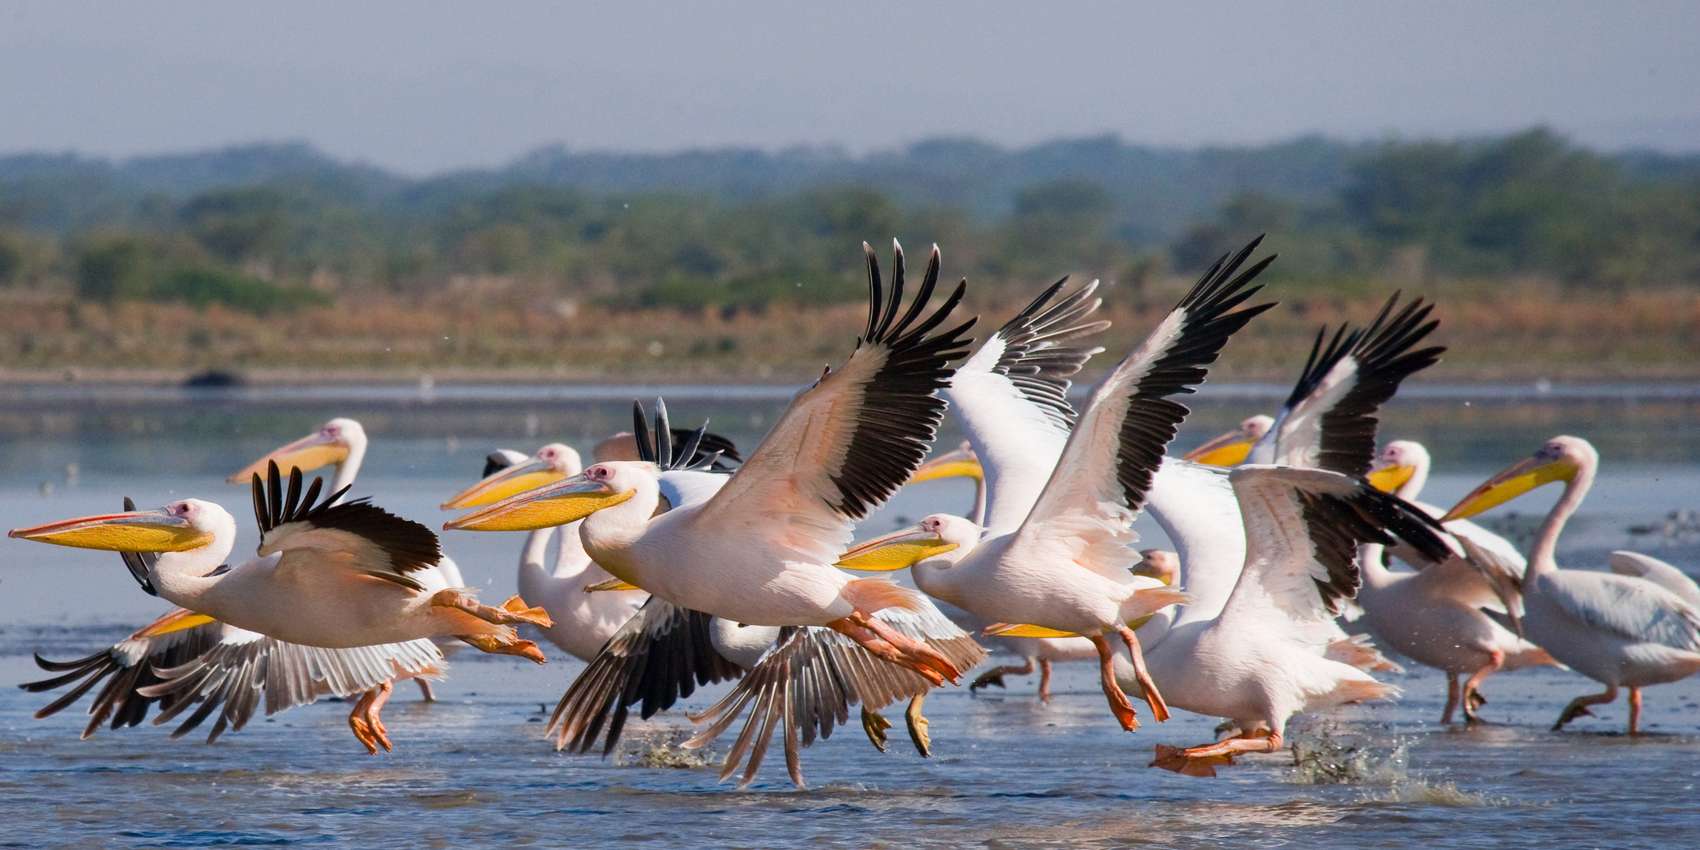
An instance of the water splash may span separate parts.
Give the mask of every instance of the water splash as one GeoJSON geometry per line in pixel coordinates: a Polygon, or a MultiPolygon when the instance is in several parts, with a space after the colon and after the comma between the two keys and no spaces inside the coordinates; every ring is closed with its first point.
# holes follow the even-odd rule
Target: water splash
{"type": "Polygon", "coordinates": [[[681,745],[692,736],[690,730],[674,729],[664,729],[629,736],[622,742],[617,758],[619,764],[649,768],[680,769],[696,769],[706,767],[717,759],[716,755],[709,749],[690,750],[681,745]]]}

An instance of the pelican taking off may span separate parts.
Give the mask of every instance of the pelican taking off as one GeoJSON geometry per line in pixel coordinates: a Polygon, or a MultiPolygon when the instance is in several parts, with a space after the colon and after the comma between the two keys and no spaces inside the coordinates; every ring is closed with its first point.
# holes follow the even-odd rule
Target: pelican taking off
{"type": "Polygon", "coordinates": [[[60,545],[135,553],[158,552],[160,557],[142,565],[148,581],[162,597],[190,611],[284,642],[335,649],[364,647],[446,635],[456,636],[480,649],[544,660],[534,644],[518,639],[511,626],[516,623],[547,624],[546,617],[514,598],[500,608],[479,604],[464,591],[451,588],[430,593],[408,574],[436,562],[441,555],[431,531],[360,500],[338,504],[340,490],[319,503],[320,478],[303,492],[300,470],[292,470],[286,495],[276,465],[271,464],[264,484],[256,474],[251,485],[261,537],[259,557],[232,568],[221,564],[235,539],[235,520],[219,505],[198,499],[179,500],[158,509],[78,518],[10,531],[12,537],[60,545]]]}
{"type": "Polygon", "coordinates": [[[1144,504],[1163,451],[1189,409],[1169,397],[1194,391],[1231,335],[1273,303],[1239,308],[1262,287],[1249,285],[1274,257],[1244,265],[1258,244],[1256,239],[1236,254],[1217,261],[1148,337],[1099,385],[1078,424],[1058,386],[1012,371],[1004,359],[1020,362],[1019,348],[1005,343],[1005,332],[1019,340],[1019,324],[1006,325],[965,366],[951,387],[985,470],[991,497],[986,530],[961,517],[935,513],[916,526],[863,543],[846,553],[839,564],[852,569],[912,569],[918,587],[985,619],[1014,627],[988,629],[988,633],[1026,629],[1085,636],[1093,642],[1100,659],[1101,686],[1118,723],[1129,732],[1137,726],[1136,712],[1113,676],[1114,651],[1105,636],[1114,633],[1128,649],[1141,690],[1159,721],[1168,718],[1162,695],[1146,673],[1134,624],[1187,597],[1155,580],[1135,578],[1128,570],[1137,559],[1131,525],[1144,504]],[[1056,457],[1053,470],[1038,469],[1030,458],[1056,457]],[[1035,502],[1026,492],[1044,482],[1035,502]]]}
{"type": "Polygon", "coordinates": [[[901,249],[894,247],[894,268],[888,297],[872,249],[864,245],[870,295],[868,322],[854,352],[839,372],[828,371],[814,386],[798,395],[740,470],[708,500],[661,513],[660,467],[646,462],[600,462],[562,483],[494,505],[447,524],[449,528],[523,529],[584,519],[579,530],[588,553],[610,573],[674,604],[749,625],[832,627],[889,662],[910,668],[934,684],[959,678],[959,669],[942,654],[872,616],[887,607],[921,607],[913,592],[883,580],[854,579],[832,566],[857,521],[886,500],[920,464],[942,418],[944,403],[935,393],[951,376],[950,362],[964,354],[971,321],[945,327],[966,289],[965,280],[939,306],[928,309],[939,276],[939,255],[935,246],[916,298],[904,307],[905,270],[901,249]]]}

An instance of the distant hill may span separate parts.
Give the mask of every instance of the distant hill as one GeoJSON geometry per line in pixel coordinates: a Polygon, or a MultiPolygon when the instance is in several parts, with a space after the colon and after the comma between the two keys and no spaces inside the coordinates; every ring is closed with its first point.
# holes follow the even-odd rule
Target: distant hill
{"type": "MultiPolygon", "coordinates": [[[[1250,192],[1304,203],[1325,199],[1341,190],[1355,161],[1378,146],[1310,136],[1257,147],[1187,149],[1130,144],[1112,135],[1054,141],[1023,148],[1006,148],[969,138],[931,138],[897,150],[854,156],[833,148],[796,148],[773,151],[738,148],[698,149],[667,153],[578,152],[562,146],[543,147],[502,167],[412,178],[368,165],[337,160],[302,142],[260,144],[115,161],[72,154],[33,153],[0,156],[0,223],[63,233],[94,226],[137,223],[162,201],[173,202],[214,189],[276,185],[348,206],[386,212],[475,192],[522,185],[564,187],[600,194],[675,192],[737,201],[786,195],[820,186],[852,185],[885,193],[902,204],[959,208],[983,220],[1009,214],[1022,188],[1058,179],[1096,183],[1111,198],[1119,236],[1133,244],[1160,244],[1174,238],[1189,223],[1212,213],[1227,199],[1250,192]]],[[[1613,156],[1627,173],[1665,180],[1700,175],[1700,156],[1634,152],[1613,156]]]]}

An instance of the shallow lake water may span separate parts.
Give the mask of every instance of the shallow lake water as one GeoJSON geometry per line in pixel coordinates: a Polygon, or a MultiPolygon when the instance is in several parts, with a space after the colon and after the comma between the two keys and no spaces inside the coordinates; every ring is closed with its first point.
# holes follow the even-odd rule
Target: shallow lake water
{"type": "MultiPolygon", "coordinates": [[[[1043,706],[1032,695],[1037,678],[1010,678],[1008,691],[941,690],[927,703],[936,756],[921,760],[896,729],[889,754],[871,749],[854,723],[803,754],[810,790],[793,791],[775,759],[747,792],[715,782],[715,766],[654,757],[689,725],[680,711],[637,726],[613,759],[558,755],[540,740],[544,715],[581,665],[553,650],[547,667],[461,652],[430,706],[404,684],[385,713],[397,752],[369,758],[346,731],[346,705],[321,703],[259,721],[211,746],[149,725],[81,739],[77,709],[38,722],[30,714],[47,699],[4,687],[0,699],[0,846],[169,847],[308,844],[411,845],[1031,847],[1691,846],[1700,830],[1700,680],[1649,689],[1645,737],[1625,738],[1622,701],[1556,735],[1546,730],[1567,699],[1598,688],[1567,671],[1521,671],[1489,680],[1485,727],[1439,726],[1444,677],[1417,667],[1396,677],[1405,699],[1295,721],[1294,752],[1243,760],[1211,781],[1146,769],[1154,743],[1191,744],[1210,739],[1215,720],[1186,714],[1128,735],[1113,726],[1091,670],[1060,665],[1055,700],[1043,706]]],[[[222,479],[261,453],[337,415],[360,418],[373,442],[355,493],[435,526],[445,516],[435,505],[477,477],[486,451],[563,440],[582,448],[629,423],[630,401],[666,391],[677,425],[710,416],[714,427],[751,448],[790,394],[765,387],[306,388],[215,391],[121,391],[66,387],[0,389],[0,519],[7,528],[115,508],[124,494],[147,506],[190,495],[223,502],[242,518],[248,493],[222,479]]],[[[1604,457],[1599,483],[1561,545],[1561,562],[1601,566],[1609,549],[1636,548],[1691,569],[1700,567],[1700,536],[1667,515],[1700,506],[1700,393],[1689,387],[1558,388],[1415,387],[1387,408],[1382,435],[1427,442],[1438,468],[1424,500],[1443,504],[1558,432],[1589,437],[1604,457]]],[[[138,591],[113,555],[0,540],[0,684],[40,678],[29,655],[78,656],[116,640],[166,607],[138,591]]],[[[448,534],[444,544],[485,597],[501,598],[513,590],[518,535],[448,534]]],[[[1175,446],[1184,449],[1279,401],[1277,387],[1208,386],[1175,446]]],[[[864,526],[869,535],[932,511],[964,508],[971,490],[961,481],[909,488],[864,526]]],[[[1527,528],[1557,492],[1522,499],[1509,527],[1527,528]]],[[[1162,533],[1143,519],[1144,539],[1161,546],[1162,533]]],[[[721,692],[710,688],[687,702],[701,708],[721,692]]],[[[251,527],[236,551],[252,551],[251,527]]]]}

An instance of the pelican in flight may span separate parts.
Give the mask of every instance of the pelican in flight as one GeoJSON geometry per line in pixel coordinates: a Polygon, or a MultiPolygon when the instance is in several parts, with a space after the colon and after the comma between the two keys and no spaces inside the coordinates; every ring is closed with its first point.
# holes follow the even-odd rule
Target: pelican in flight
{"type": "MultiPolygon", "coordinates": [[[[227,478],[229,484],[247,485],[255,476],[265,474],[269,464],[275,463],[281,470],[298,469],[305,475],[327,466],[334,467],[330,491],[345,493],[351,489],[362,467],[368,447],[368,438],[361,423],[352,418],[338,417],[326,422],[307,435],[271,450],[227,478]]],[[[457,564],[445,554],[437,562],[415,572],[410,577],[430,591],[464,587],[465,583],[457,564]]],[[[429,678],[414,677],[425,700],[435,701],[429,678]]],[[[446,656],[460,647],[459,642],[439,639],[437,643],[446,656]]],[[[388,699],[389,687],[383,687],[383,699],[388,699]]]]}
{"type": "MultiPolygon", "coordinates": [[[[434,534],[421,525],[397,517],[363,500],[340,502],[340,490],[319,501],[322,478],[303,491],[300,469],[291,470],[287,494],[275,464],[269,464],[265,482],[256,473],[251,482],[261,539],[258,557],[235,567],[223,564],[236,534],[235,519],[218,504],[198,499],[178,500],[160,508],[75,518],[11,531],[9,536],[58,545],[133,553],[160,553],[142,563],[148,583],[161,597],[189,611],[287,643],[331,649],[351,649],[453,635],[482,650],[544,660],[536,645],[516,637],[514,623],[547,624],[547,616],[514,597],[501,607],[481,605],[465,591],[453,588],[431,592],[409,575],[437,562],[442,557],[434,534]]],[[[373,723],[362,743],[388,745],[380,723],[373,723]]],[[[372,720],[389,692],[385,687],[366,708],[372,720]]]]}
{"type": "Polygon", "coordinates": [[[1233,467],[1245,462],[1253,449],[1267,434],[1275,419],[1267,414],[1257,414],[1245,419],[1235,428],[1209,440],[1181,456],[1185,460],[1210,466],[1233,467]]]}
{"type": "MultiPolygon", "coordinates": [[[[793,782],[803,787],[799,750],[848,721],[848,706],[861,704],[863,730],[882,751],[889,722],[874,711],[901,697],[912,698],[906,718],[912,740],[923,756],[931,754],[920,698],[932,685],[928,679],[895,665],[883,663],[861,646],[829,628],[751,626],[689,610],[653,596],[610,639],[558,702],[548,730],[558,749],[586,752],[602,737],[604,755],[616,745],[632,705],[640,705],[643,719],[668,708],[702,684],[741,677],[740,683],[719,702],[691,718],[707,727],[685,746],[703,747],[751,708],[742,730],[723,763],[722,780],[747,761],[740,785],[753,781],[775,729],[783,726],[785,758],[793,782]]],[[[634,405],[635,439],[628,435],[642,462],[658,464],[663,510],[705,503],[729,480],[716,465],[720,451],[705,455],[698,447],[702,429],[674,441],[664,404],[658,401],[653,442],[639,406],[634,405]]],[[[972,639],[922,600],[921,610],[887,608],[873,614],[886,625],[934,648],[962,670],[979,662],[985,654],[972,639]]],[[[521,510],[515,519],[523,526],[538,520],[521,510]]]]}
{"type": "MultiPolygon", "coordinates": [[[[987,687],[1005,688],[1005,676],[1026,676],[1038,671],[1040,678],[1036,694],[1042,704],[1050,701],[1054,663],[1098,661],[1099,655],[1093,643],[1084,637],[1020,637],[1000,636],[987,638],[988,642],[1021,659],[1022,665],[998,665],[976,677],[969,685],[971,693],[987,687]]],[[[964,441],[958,448],[935,457],[921,466],[910,480],[910,484],[965,476],[975,482],[975,493],[969,518],[977,525],[984,526],[987,500],[984,472],[970,442],[964,441]]],[[[1155,579],[1168,586],[1180,586],[1179,560],[1175,553],[1156,549],[1141,551],[1141,559],[1132,573],[1155,579]]],[[[945,603],[944,614],[962,627],[978,631],[989,625],[965,610],[945,603]]]]}
{"type": "MultiPolygon", "coordinates": [[[[1449,725],[1461,702],[1467,723],[1479,721],[1478,710],[1485,701],[1480,692],[1482,681],[1495,672],[1556,663],[1548,653],[1499,623],[1487,610],[1505,608],[1495,587],[1465,558],[1455,554],[1436,564],[1416,559],[1417,572],[1396,572],[1385,566],[1378,546],[1365,552],[1362,564],[1364,580],[1357,599],[1365,614],[1360,621],[1377,640],[1421,664],[1444,671],[1447,679],[1447,698],[1441,722],[1449,725]]],[[[1420,443],[1400,440],[1386,444],[1368,477],[1371,483],[1437,518],[1445,511],[1416,501],[1429,474],[1430,455],[1420,443]]],[[[1509,556],[1500,558],[1521,582],[1524,560],[1506,540],[1467,520],[1455,520],[1442,526],[1451,536],[1469,538],[1477,551],[1509,548],[1509,556]]]]}
{"type": "Polygon", "coordinates": [[[890,663],[909,668],[935,685],[958,679],[961,671],[941,653],[872,616],[889,607],[921,609],[915,592],[881,579],[854,579],[832,566],[857,521],[884,502],[919,466],[942,418],[944,403],[935,392],[950,379],[951,361],[963,355],[973,320],[945,327],[967,288],[964,280],[939,306],[928,309],[939,275],[939,255],[935,246],[916,297],[904,307],[905,272],[901,247],[894,247],[894,268],[887,297],[873,250],[864,244],[870,294],[868,322],[849,361],[797,396],[745,464],[707,500],[656,514],[662,504],[661,467],[649,462],[600,462],[561,483],[492,505],[449,523],[447,528],[511,529],[584,520],[579,530],[587,552],[611,574],[681,607],[749,625],[831,627],[890,663]]]}
{"type": "MultiPolygon", "coordinates": [[[[520,554],[517,580],[519,595],[547,612],[553,624],[542,632],[545,638],[567,653],[589,663],[612,635],[637,612],[649,595],[641,590],[588,591],[614,578],[593,562],[584,549],[575,523],[561,529],[553,570],[546,564],[549,547],[558,529],[551,526],[530,531],[520,554]]],[[[579,474],[583,466],[578,452],[563,443],[550,443],[529,456],[499,451],[490,455],[484,478],[442,503],[445,511],[479,507],[579,474]]],[[[624,443],[632,442],[629,434],[624,443]]]]}
{"type": "Polygon", "coordinates": [[[912,527],[859,544],[839,559],[840,566],[868,571],[911,568],[918,588],[995,624],[987,634],[1088,637],[1099,655],[1101,686],[1113,714],[1124,731],[1138,727],[1137,713],[1114,677],[1114,651],[1106,635],[1116,635],[1129,652],[1139,689],[1160,722],[1169,716],[1163,698],[1146,670],[1134,624],[1188,598],[1177,590],[1129,573],[1134,560],[1132,523],[1143,506],[1165,448],[1188,409],[1168,397],[1193,391],[1232,334],[1273,303],[1239,308],[1262,287],[1249,285],[1273,258],[1245,266],[1259,239],[1216,262],[1149,336],[1099,386],[1077,424],[1062,387],[1043,372],[1046,339],[1071,339],[1079,334],[1071,325],[1091,287],[1062,301],[1049,319],[1042,298],[994,335],[952,379],[950,391],[985,469],[991,496],[986,529],[957,515],[933,514],[912,527]],[[1037,357],[1040,369],[1014,369],[1030,351],[1037,357]],[[1030,457],[1057,458],[1051,471],[1036,467],[1030,457]]]}
{"type": "Polygon", "coordinates": [[[1463,498],[1443,518],[1448,521],[1476,515],[1548,483],[1563,482],[1563,493],[1541,524],[1528,556],[1528,572],[1521,583],[1522,625],[1527,635],[1560,662],[1606,686],[1604,693],[1573,698],[1552,727],[1556,731],[1580,715],[1591,715],[1590,706],[1614,702],[1620,687],[1627,687],[1629,707],[1628,734],[1638,735],[1643,687],[1680,680],[1700,671],[1700,609],[1658,581],[1631,575],[1560,568],[1556,561],[1557,539],[1591,487],[1598,467],[1598,453],[1585,439],[1560,435],[1547,441],[1531,456],[1494,475],[1463,498]]]}
{"type": "MultiPolygon", "coordinates": [[[[287,643],[179,608],[174,609],[110,647],[71,661],[51,661],[35,655],[37,665],[56,676],[20,686],[33,694],[69,686],[67,692],[36,712],[37,719],[52,716],[98,686],[82,737],[87,738],[108,720],[113,729],[139,725],[157,705],[156,725],[166,723],[192,708],[188,717],[171,732],[173,739],[187,734],[216,713],[206,741],[243,728],[263,702],[266,716],[325,697],[357,698],[348,722],[370,751],[377,738],[360,734],[362,729],[384,730],[372,694],[393,678],[438,676],[445,665],[436,644],[428,640],[336,649],[287,643]]],[[[147,574],[159,552],[122,552],[123,561],[145,591],[156,596],[147,574]]],[[[208,555],[222,561],[235,539],[229,537],[210,546],[208,555]]],[[[125,512],[136,510],[133,501],[125,499],[125,512]]]]}

